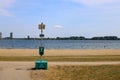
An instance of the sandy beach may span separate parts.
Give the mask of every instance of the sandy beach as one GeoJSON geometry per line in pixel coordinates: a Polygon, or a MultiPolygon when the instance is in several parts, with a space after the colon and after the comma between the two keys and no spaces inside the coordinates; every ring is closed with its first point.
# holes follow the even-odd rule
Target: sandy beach
{"type": "MultiPolygon", "coordinates": [[[[56,50],[50,49],[49,50],[45,50],[45,52],[44,56],[73,56],[88,55],[120,55],[120,49],[102,49],[98,50],[100,49],[96,50],[98,49],[92,49],[94,50],[90,49],[84,50],[79,49],[81,50],[77,49],[74,50],[73,48],[73,50],[69,49],[58,50],[54,49],[56,50]]],[[[0,49],[0,56],[39,56],[39,54],[38,49],[0,49]]]]}
{"type": "MultiPolygon", "coordinates": [[[[0,80],[22,80],[20,79],[25,80],[40,80],[35,77],[35,78],[31,78],[31,76],[33,73],[37,73],[39,71],[36,71],[30,70],[35,67],[35,63],[34,61],[30,62],[27,62],[23,61],[25,62],[9,61],[0,61],[0,80]]],[[[43,56],[81,56],[98,55],[96,56],[103,55],[117,55],[119,56],[120,55],[120,51],[118,48],[117,50],[113,49],[109,49],[95,50],[80,50],[76,49],[78,50],[45,50],[45,55],[43,56]]],[[[38,50],[36,49],[0,49],[0,56],[17,56],[15,57],[20,56],[39,56],[38,50]]],[[[48,62],[49,67],[51,66],[55,66],[59,65],[60,66],[65,65],[69,65],[67,66],[73,65],[88,66],[93,65],[91,66],[98,65],[119,65],[120,63],[120,61],[116,61],[115,63],[115,61],[111,62],[110,61],[108,62],[73,62],[75,63],[71,62],[48,62]]],[[[35,74],[33,75],[35,76],[35,74]]]]}

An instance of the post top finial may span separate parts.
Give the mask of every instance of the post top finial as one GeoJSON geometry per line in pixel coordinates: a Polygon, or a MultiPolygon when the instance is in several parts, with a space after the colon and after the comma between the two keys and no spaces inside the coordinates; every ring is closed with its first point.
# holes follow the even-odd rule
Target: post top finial
{"type": "Polygon", "coordinates": [[[43,24],[43,21],[42,23],[38,25],[38,29],[42,29],[41,30],[45,29],[45,24],[43,24]]]}

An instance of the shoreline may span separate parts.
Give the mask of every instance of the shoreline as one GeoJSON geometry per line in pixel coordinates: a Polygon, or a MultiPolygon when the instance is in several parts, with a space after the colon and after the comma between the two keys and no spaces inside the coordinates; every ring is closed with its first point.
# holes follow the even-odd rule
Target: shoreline
{"type": "MultiPolygon", "coordinates": [[[[44,55],[45,56],[84,56],[89,55],[87,56],[92,55],[120,55],[120,49],[46,49],[44,55]]],[[[37,49],[0,49],[0,56],[39,56],[39,50],[37,49]]]]}

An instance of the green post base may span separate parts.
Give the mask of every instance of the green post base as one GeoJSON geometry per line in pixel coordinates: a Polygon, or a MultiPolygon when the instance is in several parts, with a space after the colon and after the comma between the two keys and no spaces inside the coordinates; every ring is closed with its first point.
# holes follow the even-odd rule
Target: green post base
{"type": "Polygon", "coordinates": [[[45,60],[37,60],[35,63],[35,69],[47,69],[47,61],[45,60]]]}

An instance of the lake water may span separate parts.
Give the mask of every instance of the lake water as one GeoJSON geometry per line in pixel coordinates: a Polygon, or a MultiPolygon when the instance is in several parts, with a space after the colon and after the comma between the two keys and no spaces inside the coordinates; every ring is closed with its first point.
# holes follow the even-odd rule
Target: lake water
{"type": "MultiPolygon", "coordinates": [[[[44,45],[46,49],[120,49],[120,40],[44,40],[44,45]]],[[[37,49],[40,45],[41,41],[40,43],[40,40],[0,40],[0,47],[1,49],[6,48],[11,48],[24,49],[22,48],[27,49],[37,49]]]]}

